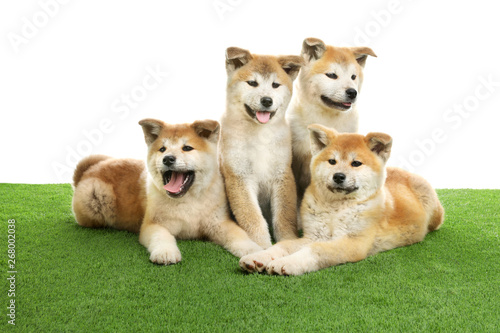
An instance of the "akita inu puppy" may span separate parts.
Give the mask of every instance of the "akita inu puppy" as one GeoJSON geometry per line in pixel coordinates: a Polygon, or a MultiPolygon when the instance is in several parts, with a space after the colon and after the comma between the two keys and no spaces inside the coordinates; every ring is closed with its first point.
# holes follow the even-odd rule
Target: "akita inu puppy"
{"type": "Polygon", "coordinates": [[[219,135],[219,122],[209,120],[197,121],[192,124],[170,125],[158,120],[146,119],[140,121],[148,148],[147,166],[151,178],[146,191],[146,168],[141,161],[126,159],[114,159],[98,156],[92,156],[82,161],[77,167],[74,178],[75,193],[73,199],[73,207],[78,224],[89,227],[103,227],[107,226],[139,233],[139,241],[150,251],[150,261],[160,264],[173,264],[181,261],[181,254],[176,244],[176,239],[199,239],[206,238],[222,246],[235,255],[239,257],[262,249],[230,218],[223,182],[217,163],[217,143],[219,135]]]}
{"type": "Polygon", "coordinates": [[[363,70],[368,55],[376,57],[375,53],[368,47],[349,47],[351,48],[327,46],[321,40],[314,38],[306,38],[303,43],[301,54],[306,64],[301,68],[297,84],[297,90],[290,104],[288,112],[288,119],[292,130],[293,162],[293,170],[297,185],[299,204],[304,192],[310,181],[310,172],[309,168],[311,157],[309,145],[309,136],[307,127],[312,124],[319,124],[335,129],[340,132],[356,133],[358,129],[358,113],[356,104],[363,80],[363,70]]]}
{"type": "Polygon", "coordinates": [[[384,168],[390,153],[392,141],[390,136],[380,133],[370,133],[366,136],[355,134],[341,134],[319,125],[310,125],[312,156],[312,181],[306,191],[301,207],[304,237],[300,239],[281,242],[266,250],[245,256],[239,261],[242,269],[252,272],[266,270],[269,274],[297,275],[348,262],[356,262],[376,253],[422,241],[428,232],[438,229],[443,222],[444,211],[434,190],[425,180],[418,176],[397,168],[384,168]]]}
{"type": "Polygon", "coordinates": [[[291,168],[291,133],[285,118],[285,112],[292,94],[292,84],[303,62],[300,56],[274,56],[252,55],[249,51],[233,47],[226,50],[227,90],[227,107],[221,121],[221,139],[219,144],[220,164],[225,183],[229,203],[238,223],[256,243],[265,248],[271,247],[272,243],[266,220],[271,221],[275,240],[297,238],[296,215],[296,192],[294,179],[291,168]]]}

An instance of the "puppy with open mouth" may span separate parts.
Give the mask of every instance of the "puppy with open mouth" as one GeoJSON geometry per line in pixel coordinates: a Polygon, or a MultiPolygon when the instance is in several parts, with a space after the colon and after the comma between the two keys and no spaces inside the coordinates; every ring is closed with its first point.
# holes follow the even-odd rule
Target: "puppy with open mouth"
{"type": "Polygon", "coordinates": [[[271,247],[270,225],[276,240],[297,238],[296,215],[296,189],[291,167],[291,133],[285,118],[285,113],[292,94],[292,84],[303,62],[300,56],[272,56],[251,54],[248,50],[232,47],[226,50],[227,92],[226,110],[221,119],[222,130],[219,150],[220,164],[231,209],[238,223],[258,245],[264,248],[271,247]]]}
{"type": "Polygon", "coordinates": [[[138,160],[126,159],[115,159],[103,156],[91,156],[81,161],[77,167],[74,178],[75,190],[73,200],[73,208],[78,224],[88,227],[110,227],[139,233],[139,241],[150,251],[150,260],[155,263],[169,265],[181,261],[181,254],[176,243],[176,239],[207,239],[220,245],[238,257],[257,251],[261,249],[230,217],[223,181],[217,162],[217,145],[219,134],[219,123],[211,120],[197,121],[191,124],[170,125],[156,119],[145,119],[140,121],[148,149],[147,168],[149,172],[149,183],[146,187],[147,172],[143,162],[138,160]]]}
{"type": "Polygon", "coordinates": [[[310,182],[310,170],[309,166],[311,158],[309,146],[309,135],[307,127],[312,124],[320,124],[337,130],[342,133],[355,133],[358,129],[358,115],[357,104],[363,80],[363,71],[368,56],[376,57],[375,53],[369,47],[336,47],[327,45],[318,38],[306,38],[303,42],[301,54],[306,64],[301,69],[296,83],[297,88],[287,112],[292,132],[293,152],[293,171],[296,180],[299,206],[305,190],[310,182]]]}

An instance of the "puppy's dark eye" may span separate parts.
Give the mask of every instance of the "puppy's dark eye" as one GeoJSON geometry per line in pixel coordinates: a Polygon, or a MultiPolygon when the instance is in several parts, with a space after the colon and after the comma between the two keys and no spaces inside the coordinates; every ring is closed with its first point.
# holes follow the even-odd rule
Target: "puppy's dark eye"
{"type": "Polygon", "coordinates": [[[274,82],[272,83],[272,87],[276,89],[277,88],[281,85],[281,84],[274,82]]]}
{"type": "Polygon", "coordinates": [[[353,80],[355,80],[357,76],[356,75],[352,75],[351,78],[353,80]]]}
{"type": "Polygon", "coordinates": [[[351,166],[356,167],[358,167],[362,165],[362,162],[358,161],[353,161],[351,164],[351,166]]]}
{"type": "Polygon", "coordinates": [[[334,165],[337,163],[335,159],[332,159],[328,160],[329,164],[334,165]]]}
{"type": "Polygon", "coordinates": [[[259,84],[255,81],[251,80],[246,82],[248,83],[246,84],[248,84],[253,87],[257,87],[258,85],[259,84]]]}
{"type": "Polygon", "coordinates": [[[326,76],[332,79],[336,79],[338,78],[337,74],[333,73],[326,73],[326,76]]]}
{"type": "Polygon", "coordinates": [[[164,147],[162,147],[158,150],[161,152],[165,152],[166,150],[166,148],[164,147]]]}
{"type": "Polygon", "coordinates": [[[186,152],[188,152],[194,149],[193,147],[189,146],[185,145],[187,146],[183,146],[182,150],[186,152]]]}

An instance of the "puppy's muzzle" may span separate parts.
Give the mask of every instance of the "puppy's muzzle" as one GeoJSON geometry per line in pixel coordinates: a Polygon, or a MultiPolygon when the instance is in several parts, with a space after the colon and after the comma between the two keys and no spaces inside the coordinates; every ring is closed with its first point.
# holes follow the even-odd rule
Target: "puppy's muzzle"
{"type": "Polygon", "coordinates": [[[167,167],[171,167],[175,162],[176,161],[176,157],[172,155],[165,155],[163,159],[163,164],[167,166],[167,167]]]}
{"type": "Polygon", "coordinates": [[[346,94],[348,97],[348,98],[352,100],[356,99],[357,95],[357,91],[355,89],[351,88],[350,88],[346,90],[346,94]]]}
{"type": "Polygon", "coordinates": [[[335,173],[333,177],[334,182],[337,184],[341,184],[345,181],[346,177],[346,175],[342,173],[335,173]]]}
{"type": "Polygon", "coordinates": [[[268,108],[272,106],[273,102],[272,98],[268,97],[262,97],[260,101],[261,104],[266,108],[268,108]]]}
{"type": "Polygon", "coordinates": [[[346,175],[343,173],[335,173],[333,176],[333,184],[328,184],[327,186],[329,190],[336,193],[341,192],[342,192],[346,195],[351,194],[351,193],[356,191],[359,189],[355,184],[351,185],[350,186],[346,184],[346,175]]]}

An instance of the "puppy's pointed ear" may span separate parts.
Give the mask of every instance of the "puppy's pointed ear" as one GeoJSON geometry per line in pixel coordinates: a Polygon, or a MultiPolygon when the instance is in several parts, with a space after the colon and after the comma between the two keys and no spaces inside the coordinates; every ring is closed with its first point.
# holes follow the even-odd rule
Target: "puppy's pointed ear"
{"type": "Polygon", "coordinates": [[[367,47],[351,47],[350,49],[353,53],[359,65],[364,68],[366,61],[368,55],[375,57],[377,57],[377,56],[371,48],[367,47]]]}
{"type": "Polygon", "coordinates": [[[288,56],[282,56],[278,57],[278,62],[283,69],[288,75],[291,78],[292,82],[296,78],[298,74],[300,69],[305,63],[303,58],[299,56],[290,55],[288,56]]]}
{"type": "Polygon", "coordinates": [[[145,141],[148,146],[156,140],[161,132],[165,125],[165,123],[159,120],[153,119],[147,118],[149,119],[144,119],[140,121],[139,120],[139,125],[141,125],[144,133],[145,141]]]}
{"type": "Polygon", "coordinates": [[[307,126],[310,133],[310,143],[311,151],[312,155],[316,155],[318,153],[331,143],[331,141],[337,134],[337,132],[333,130],[318,124],[314,124],[307,126]]]}
{"type": "Polygon", "coordinates": [[[389,158],[392,146],[392,139],[389,135],[382,133],[377,133],[368,133],[365,137],[365,141],[369,149],[380,157],[381,157],[384,162],[387,162],[388,158],[389,158]]]}
{"type": "Polygon", "coordinates": [[[226,70],[228,75],[237,69],[243,66],[253,59],[253,58],[249,51],[247,50],[235,47],[229,47],[226,51],[226,70]]]}
{"type": "Polygon", "coordinates": [[[219,138],[220,126],[218,122],[213,120],[202,120],[198,121],[195,121],[192,125],[192,127],[199,136],[211,142],[216,143],[217,143],[219,138]]]}
{"type": "Polygon", "coordinates": [[[313,61],[321,58],[325,52],[326,51],[326,47],[323,41],[319,39],[315,38],[306,38],[303,42],[303,44],[301,54],[302,56],[305,60],[307,62],[313,61]]]}

